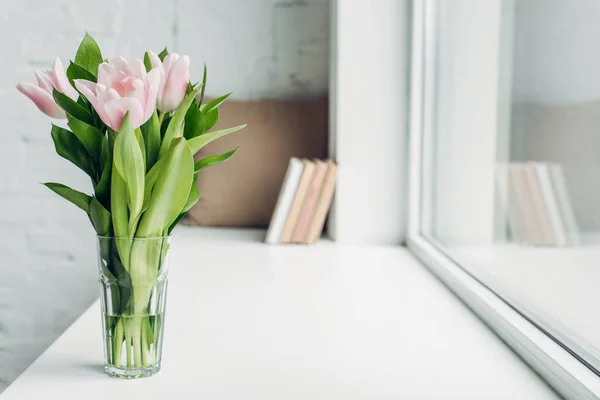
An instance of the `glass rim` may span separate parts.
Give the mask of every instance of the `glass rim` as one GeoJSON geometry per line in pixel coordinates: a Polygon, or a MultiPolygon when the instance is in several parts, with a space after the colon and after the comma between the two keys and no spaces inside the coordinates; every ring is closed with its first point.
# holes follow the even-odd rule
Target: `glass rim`
{"type": "Polygon", "coordinates": [[[164,236],[157,236],[140,238],[132,237],[134,238],[126,237],[116,237],[112,236],[96,235],[96,238],[101,239],[122,240],[142,241],[149,240],[161,240],[168,239],[172,237],[172,233],[168,235],[164,236]]]}

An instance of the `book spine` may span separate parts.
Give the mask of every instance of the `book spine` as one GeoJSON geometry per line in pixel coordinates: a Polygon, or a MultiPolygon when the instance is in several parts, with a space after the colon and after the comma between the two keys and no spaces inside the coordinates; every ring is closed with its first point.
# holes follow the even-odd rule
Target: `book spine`
{"type": "Polygon", "coordinates": [[[527,240],[527,231],[524,222],[523,217],[514,188],[515,185],[509,173],[507,164],[498,165],[496,171],[496,179],[498,188],[498,192],[501,204],[504,209],[510,233],[513,240],[518,243],[525,243],[527,240]]]}
{"type": "Polygon", "coordinates": [[[537,244],[541,241],[537,219],[531,200],[523,171],[523,164],[510,164],[508,168],[509,170],[509,178],[512,185],[516,200],[516,204],[520,209],[526,233],[523,237],[524,243],[531,244],[537,244]]]}
{"type": "Polygon", "coordinates": [[[297,224],[302,205],[311,182],[315,167],[314,163],[309,160],[303,160],[304,167],[297,190],[282,232],[280,243],[291,243],[292,237],[297,224]]]}
{"type": "Polygon", "coordinates": [[[537,164],[535,167],[543,198],[549,218],[554,235],[556,245],[563,246],[567,244],[567,239],[566,230],[561,216],[556,194],[556,193],[552,185],[549,168],[547,164],[537,164]]]}
{"type": "Polygon", "coordinates": [[[322,189],[327,169],[327,163],[320,160],[314,160],[316,167],[301,209],[295,229],[291,241],[294,243],[306,243],[307,241],[306,237],[310,222],[313,217],[318,199],[322,189]]]}
{"type": "Polygon", "coordinates": [[[560,165],[555,164],[550,167],[550,175],[553,187],[557,196],[560,213],[567,233],[567,241],[569,245],[578,245],[580,242],[578,225],[577,224],[564,174],[563,167],[560,165]]]}
{"type": "Polygon", "coordinates": [[[288,167],[276,205],[272,215],[266,237],[265,242],[271,244],[275,244],[280,243],[281,237],[285,222],[287,218],[298,187],[304,164],[298,159],[291,158],[288,167]]]}
{"type": "Polygon", "coordinates": [[[537,176],[534,164],[528,164],[523,166],[523,170],[525,175],[530,194],[530,198],[533,205],[533,212],[536,214],[538,223],[538,229],[540,232],[540,240],[537,244],[546,245],[552,245],[556,244],[556,239],[553,232],[548,211],[544,202],[539,180],[537,176]]]}
{"type": "Polygon", "coordinates": [[[315,212],[310,224],[307,236],[307,242],[310,244],[314,243],[319,237],[323,229],[327,215],[331,205],[335,188],[337,169],[337,165],[334,161],[329,161],[324,184],[317,203],[315,212]]]}

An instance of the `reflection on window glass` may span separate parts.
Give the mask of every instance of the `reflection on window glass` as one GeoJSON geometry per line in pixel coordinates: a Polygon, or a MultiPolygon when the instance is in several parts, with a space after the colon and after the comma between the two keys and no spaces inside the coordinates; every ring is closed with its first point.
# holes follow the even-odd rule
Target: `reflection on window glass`
{"type": "Polygon", "coordinates": [[[591,308],[600,298],[597,286],[600,282],[600,23],[600,3],[596,0],[439,0],[432,2],[436,27],[435,56],[426,61],[435,63],[433,77],[425,84],[426,95],[432,99],[425,111],[423,234],[469,272],[599,371],[600,367],[600,320],[589,316],[591,308]]]}

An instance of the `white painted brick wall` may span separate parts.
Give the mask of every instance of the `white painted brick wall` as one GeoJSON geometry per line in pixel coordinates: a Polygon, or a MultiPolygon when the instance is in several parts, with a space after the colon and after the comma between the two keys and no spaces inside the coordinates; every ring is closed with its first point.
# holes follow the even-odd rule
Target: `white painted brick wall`
{"type": "Polygon", "coordinates": [[[39,182],[56,181],[89,191],[90,185],[83,173],[55,154],[50,136],[50,121],[13,87],[18,81],[34,81],[33,69],[48,68],[57,54],[65,61],[71,58],[85,29],[97,39],[105,55],[121,54],[127,58],[138,57],[148,48],[158,51],[164,46],[192,57],[192,77],[201,79],[202,64],[205,60],[209,68],[208,95],[222,94],[235,89],[237,98],[282,97],[322,94],[327,91],[329,12],[328,0],[176,0],[169,2],[154,0],[79,0],[0,0],[0,46],[3,56],[0,66],[0,128],[2,139],[0,150],[0,249],[2,263],[0,269],[0,392],[66,328],[98,295],[95,277],[95,246],[93,232],[85,215],[41,186],[39,182]]]}

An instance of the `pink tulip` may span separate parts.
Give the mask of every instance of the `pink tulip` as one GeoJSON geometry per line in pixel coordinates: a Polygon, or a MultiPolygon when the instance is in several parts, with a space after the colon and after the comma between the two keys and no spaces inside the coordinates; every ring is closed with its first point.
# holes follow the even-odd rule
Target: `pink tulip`
{"type": "Polygon", "coordinates": [[[76,87],[90,102],[103,122],[115,131],[119,130],[125,114],[129,110],[130,120],[134,128],[139,127],[151,117],[156,107],[156,102],[160,84],[160,72],[154,68],[147,73],[142,60],[134,60],[129,62],[120,56],[109,63],[103,63],[99,65],[97,83],[81,79],[75,80],[76,87]]]}
{"type": "Polygon", "coordinates": [[[186,95],[190,76],[189,65],[190,67],[190,60],[188,55],[181,56],[176,53],[171,53],[166,56],[162,62],[158,56],[154,53],[149,51],[153,67],[159,70],[161,79],[157,105],[157,109],[162,112],[170,112],[176,109],[181,103],[186,95]]]}
{"type": "Polygon", "coordinates": [[[35,72],[38,84],[28,83],[20,83],[16,85],[17,89],[33,101],[40,111],[49,116],[55,118],[66,118],[66,114],[55,102],[52,95],[53,89],[65,94],[74,100],[77,100],[78,94],[70,84],[67,77],[62,63],[58,56],[54,62],[52,70],[42,71],[36,70],[35,72]]]}

